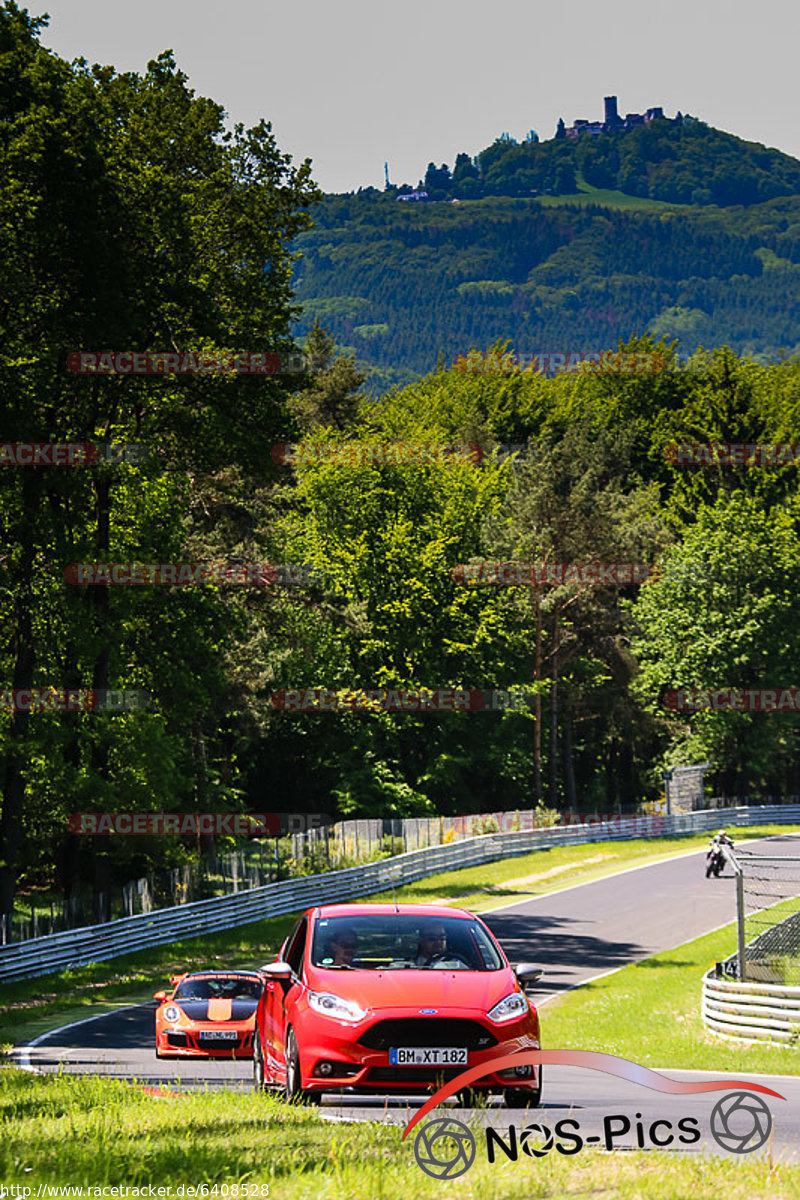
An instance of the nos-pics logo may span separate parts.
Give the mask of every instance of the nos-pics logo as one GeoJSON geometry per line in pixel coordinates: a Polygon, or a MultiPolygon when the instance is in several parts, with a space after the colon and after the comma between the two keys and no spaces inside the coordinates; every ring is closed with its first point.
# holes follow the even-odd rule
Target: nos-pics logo
{"type": "MultiPolygon", "coordinates": [[[[782,1099],[786,1098],[766,1086],[737,1080],[717,1080],[686,1084],[624,1059],[596,1052],[570,1050],[530,1051],[501,1057],[466,1070],[437,1091],[406,1126],[404,1138],[441,1102],[488,1074],[525,1064],[540,1066],[545,1063],[598,1070],[657,1091],[679,1096],[718,1091],[727,1093],[712,1108],[709,1127],[711,1135],[722,1149],[737,1154],[751,1153],[766,1144],[772,1129],[772,1113],[758,1092],[782,1099]]],[[[541,1158],[553,1150],[566,1156],[577,1153],[586,1146],[597,1145],[613,1151],[617,1140],[634,1131],[639,1149],[696,1144],[702,1138],[697,1117],[665,1118],[643,1121],[637,1112],[634,1126],[628,1116],[615,1114],[603,1117],[603,1134],[582,1135],[579,1122],[572,1118],[559,1119],[552,1128],[545,1123],[529,1123],[519,1131],[512,1124],[504,1135],[489,1126],[484,1131],[486,1159],[492,1164],[502,1158],[516,1162],[521,1152],[531,1158],[541,1158]]],[[[466,1124],[450,1116],[439,1116],[419,1127],[413,1146],[417,1163],[425,1173],[439,1180],[456,1179],[474,1164],[479,1140],[466,1124]]]]}

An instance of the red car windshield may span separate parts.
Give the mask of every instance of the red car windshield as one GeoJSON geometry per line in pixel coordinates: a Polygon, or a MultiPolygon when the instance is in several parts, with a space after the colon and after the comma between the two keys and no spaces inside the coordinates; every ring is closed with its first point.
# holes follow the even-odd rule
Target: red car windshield
{"type": "Polygon", "coordinates": [[[505,965],[492,938],[479,922],[470,919],[394,913],[392,914],[321,918],[315,922],[311,959],[312,965],[332,969],[443,969],[481,971],[501,969],[505,965]]]}

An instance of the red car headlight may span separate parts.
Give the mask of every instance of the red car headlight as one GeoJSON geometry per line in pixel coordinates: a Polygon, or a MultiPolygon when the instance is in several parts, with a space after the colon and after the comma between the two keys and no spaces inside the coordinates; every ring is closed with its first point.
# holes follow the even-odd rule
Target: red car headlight
{"type": "Polygon", "coordinates": [[[518,992],[513,992],[496,1004],[487,1014],[490,1020],[500,1023],[514,1019],[518,1019],[529,1012],[529,1006],[525,996],[518,992]]]}
{"type": "Polygon", "coordinates": [[[346,1000],[331,993],[322,993],[309,991],[308,996],[309,1005],[314,1011],[337,1020],[353,1023],[359,1022],[366,1016],[366,1012],[353,1002],[346,1000]]]}
{"type": "Polygon", "coordinates": [[[180,1018],[181,1014],[180,1010],[176,1005],[172,1004],[166,1007],[163,1012],[163,1018],[166,1022],[171,1023],[177,1022],[180,1018]]]}

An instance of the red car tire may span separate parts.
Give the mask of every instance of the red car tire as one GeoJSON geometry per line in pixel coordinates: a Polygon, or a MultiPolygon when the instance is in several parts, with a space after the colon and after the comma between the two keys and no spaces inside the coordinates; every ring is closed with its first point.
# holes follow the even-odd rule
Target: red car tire
{"type": "Polygon", "coordinates": [[[522,1108],[536,1108],[541,1104],[542,1088],[542,1069],[539,1065],[538,1084],[535,1089],[509,1088],[503,1089],[504,1102],[507,1107],[522,1108]]]}
{"type": "Polygon", "coordinates": [[[321,1100],[321,1092],[303,1091],[300,1062],[299,1047],[294,1030],[290,1026],[287,1031],[286,1048],[286,1072],[284,1088],[284,1096],[288,1103],[296,1104],[304,1101],[313,1104],[319,1104],[321,1100]]]}
{"type": "Polygon", "coordinates": [[[257,1025],[254,1032],[253,1053],[254,1083],[254,1090],[258,1093],[269,1091],[269,1089],[266,1079],[266,1070],[262,1044],[260,1035],[257,1025]]]}

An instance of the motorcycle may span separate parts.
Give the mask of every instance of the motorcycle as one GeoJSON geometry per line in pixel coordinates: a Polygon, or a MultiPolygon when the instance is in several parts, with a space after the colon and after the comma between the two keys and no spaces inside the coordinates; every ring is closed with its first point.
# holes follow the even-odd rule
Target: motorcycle
{"type": "Polygon", "coordinates": [[[707,851],[706,866],[706,879],[712,875],[719,877],[725,865],[727,855],[721,846],[713,846],[707,851]]]}

